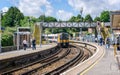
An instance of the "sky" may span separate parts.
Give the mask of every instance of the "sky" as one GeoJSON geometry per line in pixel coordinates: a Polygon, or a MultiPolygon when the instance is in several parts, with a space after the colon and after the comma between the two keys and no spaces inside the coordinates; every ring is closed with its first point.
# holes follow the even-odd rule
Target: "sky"
{"type": "Polygon", "coordinates": [[[15,6],[18,7],[19,10],[26,16],[30,16],[39,17],[40,15],[51,16],[52,16],[58,19],[63,20],[65,21],[69,19],[73,16],[77,16],[78,14],[82,14],[83,17],[85,17],[85,15],[90,14],[94,19],[97,16],[99,16],[101,12],[105,10],[112,11],[120,10],[120,0],[0,0],[0,10],[4,11],[4,12],[8,11],[8,10],[11,6],[15,6]]]}

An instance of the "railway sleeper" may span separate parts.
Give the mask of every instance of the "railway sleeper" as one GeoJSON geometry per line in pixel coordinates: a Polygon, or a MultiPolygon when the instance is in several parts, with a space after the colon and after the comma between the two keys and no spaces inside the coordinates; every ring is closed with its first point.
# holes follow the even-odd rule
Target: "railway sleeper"
{"type": "Polygon", "coordinates": [[[28,75],[32,73],[34,71],[40,70],[47,67],[48,66],[55,62],[64,57],[71,52],[69,51],[71,50],[68,50],[63,54],[64,55],[59,58],[54,59],[50,61],[47,63],[43,63],[43,65],[39,67],[32,70],[26,72],[20,75],[28,75]]]}

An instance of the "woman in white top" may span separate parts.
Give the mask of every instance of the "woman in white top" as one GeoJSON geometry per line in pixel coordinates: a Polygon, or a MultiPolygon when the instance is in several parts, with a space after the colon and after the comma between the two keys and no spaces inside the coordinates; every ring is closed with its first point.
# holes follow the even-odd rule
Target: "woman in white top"
{"type": "Polygon", "coordinates": [[[25,40],[23,40],[23,47],[25,51],[27,46],[27,41],[25,40]]]}

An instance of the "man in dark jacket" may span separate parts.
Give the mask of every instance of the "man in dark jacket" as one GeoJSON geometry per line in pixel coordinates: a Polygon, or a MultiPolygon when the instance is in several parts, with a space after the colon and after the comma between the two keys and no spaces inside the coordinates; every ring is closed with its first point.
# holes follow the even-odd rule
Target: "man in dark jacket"
{"type": "Polygon", "coordinates": [[[32,41],[32,49],[34,50],[35,49],[36,51],[36,40],[34,38],[32,41]]]}

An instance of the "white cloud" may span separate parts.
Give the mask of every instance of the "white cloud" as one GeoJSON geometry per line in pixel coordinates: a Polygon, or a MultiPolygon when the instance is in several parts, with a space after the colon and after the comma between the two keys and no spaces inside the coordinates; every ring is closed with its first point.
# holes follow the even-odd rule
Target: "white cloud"
{"type": "Polygon", "coordinates": [[[23,11],[24,15],[31,16],[39,17],[40,15],[44,14],[48,16],[50,16],[52,14],[53,10],[52,6],[51,6],[50,2],[49,2],[46,0],[19,0],[18,7],[21,11],[22,13],[23,11]]]}
{"type": "Polygon", "coordinates": [[[7,7],[3,7],[2,10],[2,12],[7,12],[9,8],[7,7]]]}
{"type": "Polygon", "coordinates": [[[83,6],[83,14],[85,17],[86,14],[90,14],[94,17],[99,15],[103,10],[120,10],[120,0],[68,0],[68,4],[76,11],[80,11],[80,10],[83,6]]]}
{"type": "Polygon", "coordinates": [[[59,19],[65,21],[71,18],[73,15],[71,12],[67,12],[63,10],[58,10],[58,12],[56,14],[58,18],[59,19]]]}
{"type": "Polygon", "coordinates": [[[108,0],[109,4],[112,5],[116,4],[120,4],[120,0],[108,0]]]}

